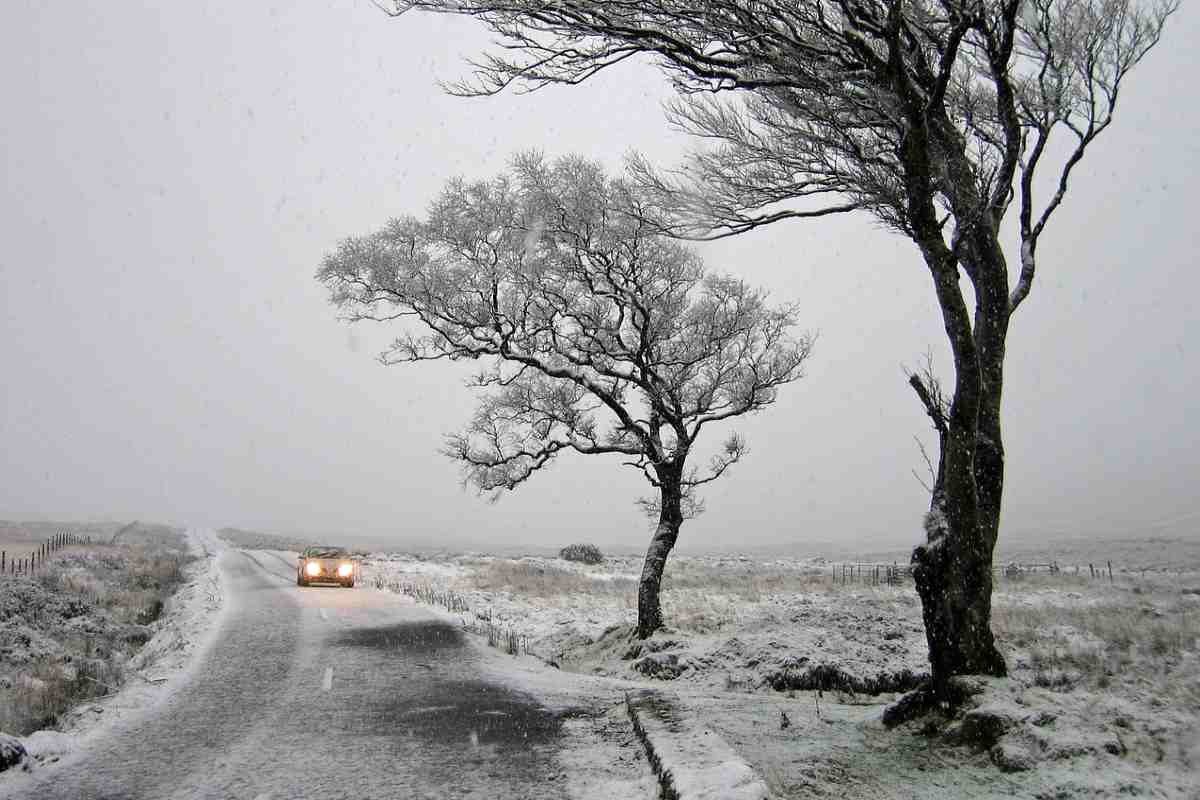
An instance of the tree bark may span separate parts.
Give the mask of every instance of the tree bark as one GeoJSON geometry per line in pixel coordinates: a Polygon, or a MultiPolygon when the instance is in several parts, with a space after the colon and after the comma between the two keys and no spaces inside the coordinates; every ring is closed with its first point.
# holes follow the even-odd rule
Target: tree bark
{"type": "MultiPolygon", "coordinates": [[[[916,587],[921,600],[935,695],[944,695],[949,677],[961,674],[983,674],[1002,676],[1007,674],[1006,664],[995,644],[990,625],[992,582],[992,554],[981,529],[955,531],[949,524],[944,508],[934,507],[927,516],[928,542],[914,550],[912,561],[916,587]]],[[[953,498],[947,497],[946,504],[953,503],[953,498]]]]}
{"type": "Polygon", "coordinates": [[[668,465],[657,469],[660,485],[660,513],[659,520],[647,551],[639,583],[638,598],[638,619],[637,636],[641,639],[647,638],[663,626],[660,599],[661,583],[666,561],[676,542],[683,519],[682,504],[681,468],[668,465]]]}
{"type": "MultiPolygon", "coordinates": [[[[947,323],[956,371],[955,391],[939,461],[942,483],[935,491],[926,520],[927,543],[915,549],[912,558],[914,579],[922,604],[935,696],[945,696],[948,678],[958,674],[1007,675],[1006,664],[995,643],[990,624],[993,553],[999,530],[1004,464],[1000,422],[1004,357],[1008,315],[1002,255],[993,250],[978,261],[973,265],[977,302],[973,327],[968,333],[947,323]]],[[[939,301],[949,299],[949,286],[939,286],[939,301]]],[[[953,294],[961,298],[955,285],[953,294]]]]}

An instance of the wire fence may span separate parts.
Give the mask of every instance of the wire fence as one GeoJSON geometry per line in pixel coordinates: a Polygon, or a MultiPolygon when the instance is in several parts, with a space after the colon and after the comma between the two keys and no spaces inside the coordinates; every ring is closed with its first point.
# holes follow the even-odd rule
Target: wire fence
{"type": "Polygon", "coordinates": [[[375,588],[406,595],[422,603],[441,607],[452,613],[460,613],[464,629],[486,638],[488,645],[503,650],[512,655],[531,653],[528,636],[522,633],[513,626],[496,619],[491,608],[473,610],[464,595],[449,589],[443,589],[426,582],[397,579],[390,580],[377,575],[372,582],[375,588]]]}
{"type": "MultiPolygon", "coordinates": [[[[892,564],[860,561],[830,564],[830,576],[834,585],[880,585],[897,586],[913,582],[912,566],[892,561],[892,564]]],[[[1082,576],[1092,580],[1106,580],[1111,583],[1115,581],[1115,572],[1122,571],[1109,560],[1099,564],[1095,563],[1063,565],[1056,561],[1044,562],[1008,562],[993,565],[993,572],[996,577],[1011,580],[1019,580],[1025,577],[1037,574],[1082,576]]]]}
{"type": "Polygon", "coordinates": [[[882,585],[896,586],[911,580],[911,567],[907,565],[900,565],[896,562],[889,564],[856,562],[831,565],[831,577],[835,585],[843,584],[882,585]]]}
{"type": "Polygon", "coordinates": [[[91,544],[91,536],[77,534],[70,531],[62,531],[46,539],[27,555],[15,553],[11,554],[6,550],[0,550],[0,577],[32,576],[45,569],[47,559],[54,553],[71,546],[91,544]]]}

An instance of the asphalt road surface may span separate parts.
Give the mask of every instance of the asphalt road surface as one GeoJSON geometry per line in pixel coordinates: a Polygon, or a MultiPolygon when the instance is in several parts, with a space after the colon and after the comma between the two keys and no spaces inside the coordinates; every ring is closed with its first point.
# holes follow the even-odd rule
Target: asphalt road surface
{"type": "Polygon", "coordinates": [[[219,634],[181,686],[156,707],[121,723],[60,763],[40,769],[11,796],[47,800],[133,800],[143,798],[279,800],[294,798],[488,798],[561,798],[566,794],[562,772],[553,762],[562,722],[532,697],[483,680],[471,649],[454,627],[382,593],[333,587],[296,587],[294,563],[270,552],[229,550],[221,554],[219,565],[228,577],[230,611],[221,618],[219,634]]]}

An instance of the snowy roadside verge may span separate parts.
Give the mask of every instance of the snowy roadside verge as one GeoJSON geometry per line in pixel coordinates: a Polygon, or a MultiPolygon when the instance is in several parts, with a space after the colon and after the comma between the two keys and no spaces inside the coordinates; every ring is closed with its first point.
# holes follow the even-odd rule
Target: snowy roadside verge
{"type": "Polygon", "coordinates": [[[469,630],[463,616],[385,589],[372,589],[365,586],[363,590],[380,592],[399,604],[411,606],[462,631],[476,668],[486,681],[533,698],[544,708],[556,716],[561,725],[555,760],[566,799],[575,800],[656,800],[660,797],[656,777],[647,765],[643,747],[631,728],[624,701],[625,692],[639,687],[634,682],[579,674],[550,667],[534,655],[509,655],[487,644],[486,638],[469,630]]]}
{"type": "Polygon", "coordinates": [[[831,586],[824,565],[809,560],[757,562],[725,559],[679,558],[663,591],[663,608],[672,624],[644,642],[629,637],[636,624],[636,567],[630,558],[608,558],[603,564],[588,566],[537,557],[514,559],[459,555],[447,561],[423,560],[402,554],[375,554],[363,562],[367,582],[463,613],[469,627],[483,629],[506,650],[531,653],[566,670],[636,680],[643,678],[714,690],[777,691],[836,688],[868,694],[908,691],[924,680],[928,662],[919,602],[911,587],[831,586]]]}
{"type": "Polygon", "coordinates": [[[369,558],[370,583],[460,611],[462,623],[490,634],[497,658],[534,663],[534,656],[577,677],[607,677],[611,684],[671,690],[703,726],[715,732],[759,774],[774,798],[836,797],[840,800],[1027,796],[1078,800],[1129,795],[1199,798],[1192,787],[1200,760],[1200,574],[1169,554],[1179,569],[1127,567],[1113,579],[1093,580],[1087,570],[1058,574],[1004,576],[995,587],[992,622],[1012,678],[949,718],[923,718],[896,729],[882,724],[883,708],[920,677],[928,662],[919,602],[913,587],[835,583],[810,560],[765,562],[721,557],[680,559],[664,584],[663,607],[673,625],[640,642],[633,637],[635,577],[633,559],[619,558],[588,568],[539,557],[507,558],[470,554],[431,558],[394,552],[369,558]],[[989,746],[960,734],[963,718],[968,727],[1004,727],[1004,735],[989,746]],[[501,650],[530,653],[514,660],[501,650]]]}
{"type": "Polygon", "coordinates": [[[626,707],[634,729],[645,748],[651,765],[659,779],[662,797],[666,800],[765,800],[770,796],[766,785],[750,766],[718,735],[706,727],[675,698],[657,690],[643,689],[626,693],[626,707]]]}
{"type": "Polygon", "coordinates": [[[471,632],[464,616],[382,589],[402,602],[416,605],[436,617],[463,628],[489,679],[531,694],[564,717],[565,740],[560,759],[568,768],[572,798],[651,797],[667,800],[765,800],[770,796],[764,781],[723,739],[685,708],[679,698],[648,687],[646,682],[583,674],[556,669],[535,655],[509,655],[487,644],[484,636],[471,632]],[[641,761],[642,752],[649,763],[650,777],[641,761]]]}
{"type": "Polygon", "coordinates": [[[77,748],[84,739],[101,735],[119,721],[154,705],[170,694],[199,653],[206,649],[217,627],[215,623],[223,608],[226,593],[216,561],[225,547],[211,531],[187,530],[188,547],[197,558],[184,569],[185,582],[165,603],[161,616],[151,624],[152,636],[126,664],[127,681],[117,692],[86,702],[62,715],[57,730],[40,730],[20,739],[34,766],[56,762],[77,748]]]}

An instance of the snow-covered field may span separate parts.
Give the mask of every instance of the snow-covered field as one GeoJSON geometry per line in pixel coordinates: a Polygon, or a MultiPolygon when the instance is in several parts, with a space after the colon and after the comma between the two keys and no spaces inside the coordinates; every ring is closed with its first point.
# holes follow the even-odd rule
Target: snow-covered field
{"type": "MultiPolygon", "coordinates": [[[[668,627],[643,643],[632,637],[640,559],[621,555],[592,566],[543,557],[507,558],[476,554],[373,553],[363,561],[366,585],[417,597],[496,643],[498,660],[506,648],[533,656],[509,660],[529,681],[566,704],[579,690],[569,672],[619,679],[612,686],[652,686],[671,693],[758,771],[778,799],[831,796],[846,798],[935,797],[1200,797],[1200,571],[1194,547],[1129,544],[1121,552],[1145,554],[1146,560],[1118,559],[1113,580],[1092,577],[1088,559],[1108,564],[1105,554],[1079,556],[1084,568],[997,579],[993,625],[1010,667],[1010,678],[978,682],[974,699],[952,717],[925,717],[889,731],[880,721],[885,706],[920,680],[927,666],[919,603],[910,585],[835,584],[832,565],[820,559],[756,559],[735,556],[675,557],[668,565],[663,598],[668,627]]],[[[189,662],[220,606],[221,589],[210,557],[188,567],[184,586],[145,633],[151,638],[136,658],[125,661],[126,687],[114,697],[85,703],[61,718],[59,728],[25,739],[28,749],[46,761],[71,748],[74,738],[156,701],[189,662]]],[[[573,784],[595,783],[612,770],[589,771],[589,750],[578,746],[573,784]]],[[[622,711],[614,707],[610,720],[580,720],[579,743],[588,742],[596,725],[624,726],[622,711]]],[[[212,534],[188,537],[197,556],[223,547],[212,534]]]]}
{"type": "Polygon", "coordinates": [[[923,720],[888,731],[879,720],[885,705],[919,682],[928,668],[919,602],[910,585],[833,584],[830,565],[819,559],[753,559],[733,556],[677,557],[668,563],[663,599],[668,627],[643,643],[632,637],[639,558],[619,557],[591,566],[540,557],[513,559],[474,554],[429,556],[375,552],[363,566],[366,583],[451,608],[464,625],[488,636],[502,649],[525,651],[565,670],[638,681],[673,690],[760,771],[777,797],[962,797],[966,796],[1099,797],[1109,796],[1200,797],[1200,570],[1148,548],[1163,563],[1119,567],[1112,582],[1069,572],[1029,574],[997,581],[994,626],[1009,664],[1011,678],[979,685],[980,694],[956,718],[923,720]]]}

